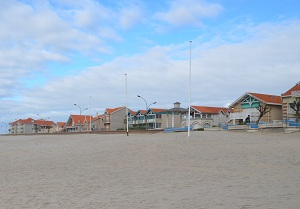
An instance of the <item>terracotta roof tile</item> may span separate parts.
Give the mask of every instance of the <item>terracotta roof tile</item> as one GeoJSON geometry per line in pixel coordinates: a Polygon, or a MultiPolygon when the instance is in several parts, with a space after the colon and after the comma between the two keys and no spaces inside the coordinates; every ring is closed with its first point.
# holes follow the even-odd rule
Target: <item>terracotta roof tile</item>
{"type": "Polygon", "coordinates": [[[38,125],[49,126],[51,126],[55,124],[53,121],[41,120],[35,120],[34,123],[38,125]]]}
{"type": "Polygon", "coordinates": [[[142,113],[140,114],[145,114],[146,112],[146,110],[139,110],[138,112],[142,113]]]}
{"type": "Polygon", "coordinates": [[[154,108],[150,108],[152,112],[157,113],[161,112],[165,112],[168,110],[164,109],[154,108]]]}
{"type": "Polygon", "coordinates": [[[14,125],[19,123],[22,124],[26,124],[24,123],[29,124],[33,124],[34,123],[34,119],[30,118],[26,118],[28,119],[19,119],[9,124],[14,125]]]}
{"type": "Polygon", "coordinates": [[[66,125],[66,123],[64,122],[57,122],[57,126],[62,127],[66,125]]]}
{"type": "Polygon", "coordinates": [[[71,115],[72,121],[73,119],[74,124],[81,124],[85,122],[85,121],[90,122],[90,118],[93,119],[93,117],[89,115],[71,115]]]}
{"type": "Polygon", "coordinates": [[[300,91],[300,80],[298,83],[286,92],[280,95],[284,97],[287,96],[291,96],[291,93],[294,91],[300,91]]]}
{"type": "Polygon", "coordinates": [[[253,93],[249,92],[247,93],[258,99],[268,104],[282,104],[282,100],[280,96],[274,95],[263,94],[257,93],[253,93]]]}
{"type": "Polygon", "coordinates": [[[125,108],[124,105],[123,107],[111,108],[106,108],[106,112],[107,114],[111,114],[121,109],[125,108]]]}
{"type": "Polygon", "coordinates": [[[228,109],[223,107],[217,107],[201,106],[190,106],[194,109],[202,113],[206,113],[217,114],[221,112],[222,110],[223,112],[224,113],[228,112],[228,109]]]}

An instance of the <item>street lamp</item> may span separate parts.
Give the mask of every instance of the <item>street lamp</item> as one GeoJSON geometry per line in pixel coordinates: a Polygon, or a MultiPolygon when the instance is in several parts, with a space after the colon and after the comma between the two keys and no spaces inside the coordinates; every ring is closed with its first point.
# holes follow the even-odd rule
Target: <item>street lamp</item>
{"type": "Polygon", "coordinates": [[[147,131],[147,111],[149,107],[153,104],[156,104],[158,102],[154,102],[149,105],[147,105],[147,101],[142,97],[139,95],[136,96],[144,100],[146,105],[145,119],[146,129],[147,131]]]}
{"type": "MultiPolygon", "coordinates": [[[[88,110],[88,108],[82,109],[81,108],[79,105],[75,104],[73,105],[76,106],[80,109],[80,116],[81,114],[84,110],[88,110]]],[[[81,131],[81,122],[79,119],[80,133],[81,131]]]]}
{"type": "Polygon", "coordinates": [[[75,104],[73,105],[77,106],[80,110],[80,116],[81,114],[84,110],[88,110],[88,108],[82,109],[81,108],[79,105],[75,104]]]}

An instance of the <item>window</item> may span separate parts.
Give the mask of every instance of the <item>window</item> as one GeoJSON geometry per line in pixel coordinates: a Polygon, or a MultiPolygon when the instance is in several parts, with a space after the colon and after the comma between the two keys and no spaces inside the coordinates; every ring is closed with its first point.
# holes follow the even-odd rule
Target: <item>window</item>
{"type": "Polygon", "coordinates": [[[155,115],[148,115],[147,118],[150,119],[154,119],[155,117],[155,115]]]}
{"type": "Polygon", "coordinates": [[[201,114],[199,113],[195,113],[195,118],[201,118],[201,114]]]}

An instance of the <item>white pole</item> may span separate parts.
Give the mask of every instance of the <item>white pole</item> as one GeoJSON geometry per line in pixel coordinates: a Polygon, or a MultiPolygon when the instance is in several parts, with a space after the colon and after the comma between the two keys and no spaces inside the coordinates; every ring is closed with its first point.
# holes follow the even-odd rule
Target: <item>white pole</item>
{"type": "Polygon", "coordinates": [[[191,105],[191,49],[192,41],[188,41],[190,42],[190,61],[189,76],[189,103],[188,118],[188,137],[190,137],[190,121],[191,105]]]}
{"type": "Polygon", "coordinates": [[[126,96],[126,131],[128,137],[128,107],[127,92],[127,74],[125,74],[125,82],[126,96]]]}
{"type": "Polygon", "coordinates": [[[90,133],[91,131],[92,124],[91,121],[92,123],[91,118],[91,113],[92,115],[91,110],[91,95],[90,98],[90,133]]]}

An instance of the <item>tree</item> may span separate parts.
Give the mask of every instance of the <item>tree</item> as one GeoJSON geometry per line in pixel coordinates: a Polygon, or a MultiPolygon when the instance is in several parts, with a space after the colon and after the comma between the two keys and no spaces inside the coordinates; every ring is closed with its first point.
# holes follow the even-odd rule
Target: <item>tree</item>
{"type": "Polygon", "coordinates": [[[255,108],[259,111],[259,116],[257,122],[256,120],[256,124],[258,124],[262,117],[267,113],[271,111],[272,107],[271,107],[267,104],[259,104],[259,106],[255,108]]]}
{"type": "Polygon", "coordinates": [[[290,103],[290,107],[295,111],[296,115],[296,121],[300,120],[299,119],[300,113],[300,101],[296,102],[295,100],[293,103],[290,103]]]}

